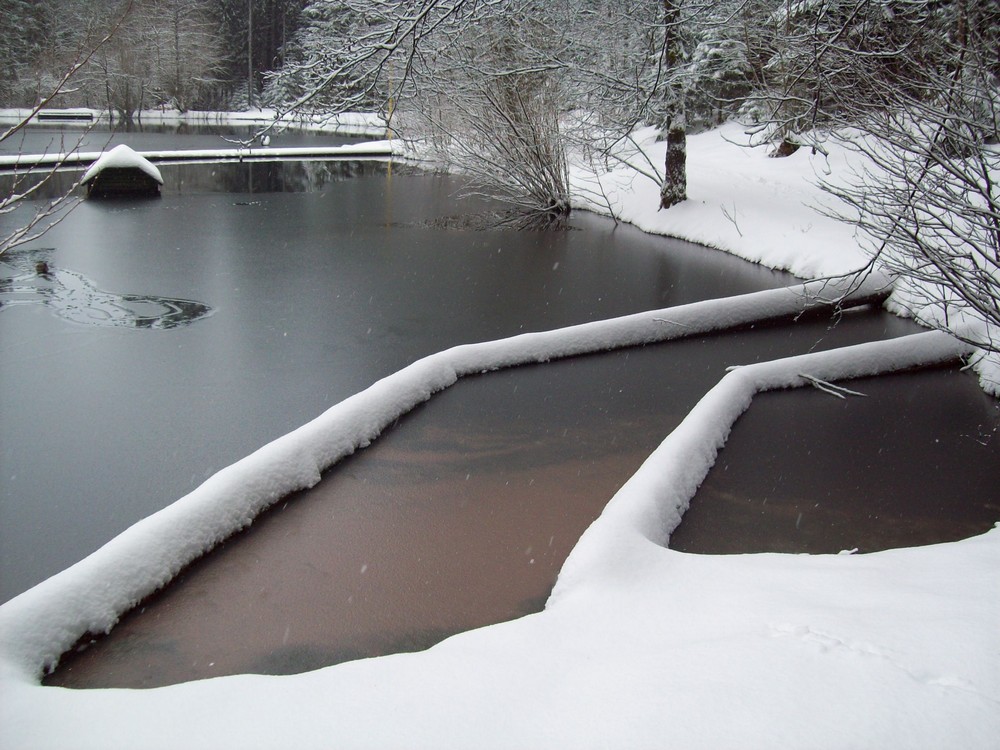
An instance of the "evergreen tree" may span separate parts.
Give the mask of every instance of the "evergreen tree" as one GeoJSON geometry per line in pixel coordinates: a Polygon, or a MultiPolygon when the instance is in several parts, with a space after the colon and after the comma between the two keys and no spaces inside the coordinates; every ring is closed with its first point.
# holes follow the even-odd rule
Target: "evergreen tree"
{"type": "Polygon", "coordinates": [[[249,105],[252,97],[255,105],[260,103],[257,98],[267,73],[281,68],[284,64],[284,49],[295,32],[305,0],[209,0],[209,9],[219,24],[223,62],[222,77],[229,82],[231,92],[243,105],[249,105]]]}

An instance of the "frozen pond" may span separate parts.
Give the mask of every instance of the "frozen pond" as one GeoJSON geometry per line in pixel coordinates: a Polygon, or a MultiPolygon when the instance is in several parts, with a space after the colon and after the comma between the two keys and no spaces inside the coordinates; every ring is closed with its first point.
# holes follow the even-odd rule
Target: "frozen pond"
{"type": "Polygon", "coordinates": [[[0,502],[3,599],[9,597],[74,562],[135,521],[190,491],[208,476],[413,360],[457,343],[480,341],[779,284],[783,277],[725,256],[666,241],[589,217],[581,217],[582,231],[547,233],[464,231],[428,224],[428,220],[484,207],[455,201],[456,182],[440,176],[387,174],[384,167],[357,165],[352,179],[339,178],[349,164],[164,165],[165,195],[156,201],[83,203],[41,240],[1,258],[6,290],[0,298],[3,469],[0,502]],[[152,330],[132,327],[130,318],[108,316],[108,302],[130,296],[190,301],[211,311],[187,325],[152,330]],[[289,174],[308,175],[303,192],[230,192],[230,180],[276,186],[289,174]],[[47,278],[32,275],[42,260],[50,267],[47,278]],[[40,289],[62,283],[62,292],[44,297],[40,289]],[[216,180],[214,191],[186,187],[216,180]]]}
{"type": "MultiPolygon", "coordinates": [[[[216,471],[422,355],[462,344],[790,283],[792,279],[712,251],[655,237],[585,214],[574,219],[574,231],[547,233],[462,230],[436,219],[485,210],[485,204],[458,200],[453,179],[362,164],[311,164],[164,166],[165,197],[140,203],[84,203],[39,242],[2,259],[0,326],[0,570],[3,601],[77,560],[129,525],[193,489],[216,471]],[[180,325],[134,325],[112,308],[122,301],[161,321],[165,299],[202,306],[180,325]],[[50,270],[44,278],[33,271],[44,260],[50,270]]],[[[835,321],[818,319],[528,367],[463,381],[407,417],[371,447],[334,468],[317,487],[280,505],[245,533],[184,573],[184,584],[168,589],[57,677],[69,684],[149,685],[239,671],[297,671],[358,656],[424,647],[448,634],[539,609],[576,538],[645,456],[722,374],[726,366],[912,332],[916,327],[879,311],[861,310],[835,321]],[[86,677],[87,659],[105,673],[86,677]]],[[[869,399],[841,402],[818,393],[770,394],[741,421],[672,544],[694,552],[833,551],[928,543],[982,531],[996,521],[997,409],[969,375],[942,371],[865,382],[869,399]]]]}

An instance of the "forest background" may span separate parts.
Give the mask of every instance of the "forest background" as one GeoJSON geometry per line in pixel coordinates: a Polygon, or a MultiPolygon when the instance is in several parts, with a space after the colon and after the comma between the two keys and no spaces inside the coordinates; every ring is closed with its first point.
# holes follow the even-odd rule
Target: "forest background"
{"type": "Polygon", "coordinates": [[[825,183],[839,217],[855,225],[874,266],[893,274],[938,311],[932,321],[987,352],[998,352],[1000,323],[1000,56],[1000,5],[987,0],[552,0],[0,0],[8,38],[0,51],[0,107],[85,107],[107,112],[127,128],[146,110],[267,110],[321,118],[348,111],[382,113],[390,134],[415,146],[422,157],[466,173],[474,189],[507,202],[517,222],[556,224],[570,212],[569,163],[586,164],[596,175],[625,166],[658,184],[660,208],[667,209],[686,200],[686,135],[736,119],[778,158],[805,147],[822,154],[833,141],[858,153],[855,171],[825,183]],[[634,136],[644,125],[656,128],[667,145],[662,162],[651,161],[634,136]]]}

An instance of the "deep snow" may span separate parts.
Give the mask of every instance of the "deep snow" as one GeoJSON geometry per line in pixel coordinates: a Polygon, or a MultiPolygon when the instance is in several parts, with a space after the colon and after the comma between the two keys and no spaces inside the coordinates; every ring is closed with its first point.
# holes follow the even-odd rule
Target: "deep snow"
{"type": "MultiPolygon", "coordinates": [[[[39,671],[85,631],[110,628],[120,610],[170,577],[185,560],[250,519],[261,506],[293,488],[317,482],[321,468],[370,441],[391,419],[467,373],[624,344],[672,338],[697,325],[710,329],[803,303],[802,293],[778,290],[448,350],[414,363],[210,479],[194,493],[138,524],[77,565],[0,607],[0,744],[4,747],[575,747],[959,747],[996,748],[1000,728],[1000,529],[957,543],[860,555],[688,555],[663,547],[738,416],[758,391],[804,385],[804,375],[832,380],[965,356],[969,349],[943,333],[930,333],[734,369],[715,386],[617,494],[570,554],[544,612],[448,639],[429,651],[354,662],[291,677],[235,676],[146,691],[111,690],[73,691],[38,686],[39,671]]],[[[727,142],[740,134],[729,128],[689,139],[690,201],[667,212],[656,212],[656,186],[620,171],[603,185],[621,217],[645,228],[701,241],[804,276],[831,275],[865,264],[851,231],[814,211],[813,165],[807,153],[777,161],[727,142]]]]}

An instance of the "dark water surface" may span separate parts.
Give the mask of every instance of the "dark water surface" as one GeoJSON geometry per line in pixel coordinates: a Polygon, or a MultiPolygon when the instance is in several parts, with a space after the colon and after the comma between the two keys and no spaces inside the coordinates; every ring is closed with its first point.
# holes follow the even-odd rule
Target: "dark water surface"
{"type": "MultiPolygon", "coordinates": [[[[161,200],[138,203],[85,203],[34,247],[2,261],[0,277],[38,286],[30,271],[39,260],[105,294],[193,301],[212,310],[182,325],[152,329],[82,322],[19,291],[18,304],[0,304],[0,586],[5,600],[85,555],[124,528],[191,490],[214,472],[415,359],[450,346],[790,283],[792,279],[698,247],[654,237],[583,214],[575,232],[460,231],[428,220],[486,208],[453,198],[458,185],[447,177],[365,171],[350,179],[305,181],[302,192],[169,191],[161,200]]],[[[333,468],[316,488],[290,497],[123,620],[111,636],[64,660],[49,682],[72,686],[149,686],[236,672],[294,672],[362,656],[427,647],[449,634],[539,610],[569,549],[615,491],[730,365],[910,333],[915,325],[866,308],[832,321],[819,318],[527,367],[463,380],[404,418],[373,445],[333,468]]],[[[859,383],[870,398],[841,401],[813,391],[761,395],[741,421],[670,545],[693,551],[832,551],[927,543],[978,533],[1000,518],[996,499],[999,411],[968,374],[942,370],[859,383]]]]}
{"type": "Polygon", "coordinates": [[[760,394],[735,426],[722,452],[670,540],[671,549],[713,554],[753,552],[815,553],[864,552],[960,540],[986,531],[1000,520],[1000,411],[996,400],[986,395],[968,375],[952,368],[853,380],[849,386],[866,397],[840,400],[810,388],[760,394]]]}
{"type": "Polygon", "coordinates": [[[387,175],[384,171],[301,193],[183,193],[141,202],[84,202],[40,241],[0,259],[0,278],[21,279],[8,286],[46,285],[51,280],[23,278],[42,260],[54,279],[77,279],[85,293],[63,296],[60,306],[30,302],[33,293],[1,292],[0,337],[0,591],[4,600],[76,561],[136,521],[190,491],[216,471],[314,417],[337,402],[419,358],[455,344],[485,340],[779,284],[787,278],[716,253],[654,237],[583,216],[580,231],[541,233],[465,231],[426,225],[426,220],[483,207],[454,201],[455,181],[432,175],[387,175]],[[82,323],[106,318],[107,306],[93,303],[133,295],[192,301],[213,311],[189,324],[161,330],[82,323]]]}

